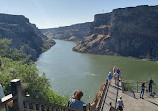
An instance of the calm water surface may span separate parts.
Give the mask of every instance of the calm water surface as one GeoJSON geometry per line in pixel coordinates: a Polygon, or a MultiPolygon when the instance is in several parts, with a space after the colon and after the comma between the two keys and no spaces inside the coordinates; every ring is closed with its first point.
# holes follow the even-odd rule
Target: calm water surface
{"type": "Polygon", "coordinates": [[[46,52],[40,55],[40,56],[37,62],[37,66],[40,72],[41,73],[45,72],[47,77],[48,79],[49,77],[52,86],[54,90],[55,91],[65,96],[72,96],[74,91],[77,90],[81,90],[85,93],[84,94],[83,100],[86,102],[90,102],[95,96],[95,92],[99,91],[99,87],[104,81],[107,75],[107,74],[110,70],[112,71],[113,66],[119,67],[120,68],[123,75],[123,79],[134,80],[147,81],[149,77],[152,77],[157,84],[158,82],[158,62],[145,61],[128,57],[108,56],[97,55],[85,54],[72,51],[72,48],[77,44],[74,42],[59,40],[54,40],[56,41],[56,45],[46,52]]]}

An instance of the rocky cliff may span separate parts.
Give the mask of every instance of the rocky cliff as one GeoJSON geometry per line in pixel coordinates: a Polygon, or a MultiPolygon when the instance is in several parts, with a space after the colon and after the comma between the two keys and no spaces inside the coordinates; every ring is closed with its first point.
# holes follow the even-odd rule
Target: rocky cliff
{"type": "Polygon", "coordinates": [[[24,53],[29,54],[31,55],[31,59],[35,60],[42,52],[44,50],[48,49],[54,42],[51,40],[50,40],[40,32],[36,26],[36,25],[30,23],[28,19],[21,15],[16,15],[0,14],[0,38],[5,38],[12,39],[12,42],[11,47],[18,49],[20,49],[22,46],[23,48],[24,53]]]}
{"type": "Polygon", "coordinates": [[[130,56],[140,58],[146,58],[147,56],[151,58],[152,59],[158,59],[158,10],[158,6],[138,6],[136,7],[132,7],[115,9],[110,13],[102,14],[98,14],[96,15],[92,24],[91,30],[88,37],[87,37],[82,41],[81,41],[79,45],[74,48],[74,50],[81,52],[91,53],[95,54],[112,55],[130,56]]]}
{"type": "Polygon", "coordinates": [[[87,37],[88,32],[89,34],[91,24],[90,22],[86,22],[88,23],[77,24],[69,26],[56,28],[42,29],[41,28],[41,32],[45,35],[50,38],[59,39],[65,40],[76,41],[83,39],[86,35],[87,37]]]}

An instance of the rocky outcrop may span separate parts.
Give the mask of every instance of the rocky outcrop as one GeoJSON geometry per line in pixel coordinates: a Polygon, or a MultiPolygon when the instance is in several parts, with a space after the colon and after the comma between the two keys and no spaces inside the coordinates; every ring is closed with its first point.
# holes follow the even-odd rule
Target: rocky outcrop
{"type": "Polygon", "coordinates": [[[76,41],[81,40],[90,32],[90,28],[91,24],[90,22],[86,22],[88,23],[77,24],[69,26],[56,28],[42,29],[41,28],[41,32],[45,35],[50,38],[59,39],[65,40],[76,41]]]}
{"type": "Polygon", "coordinates": [[[31,59],[36,60],[36,59],[42,52],[44,50],[48,49],[54,42],[51,40],[50,40],[40,32],[36,26],[36,25],[30,23],[28,19],[21,15],[16,15],[0,14],[0,38],[4,38],[11,39],[12,41],[11,47],[13,48],[20,49],[22,46],[23,48],[24,53],[29,54],[31,55],[31,59]]]}
{"type": "Polygon", "coordinates": [[[140,58],[146,58],[147,56],[151,58],[152,59],[158,59],[158,10],[158,6],[139,6],[135,7],[130,7],[126,8],[114,9],[111,13],[101,14],[95,15],[95,18],[93,24],[92,22],[92,27],[88,37],[87,37],[82,41],[81,41],[79,45],[74,48],[75,51],[92,53],[94,54],[113,55],[130,56],[140,58]]]}

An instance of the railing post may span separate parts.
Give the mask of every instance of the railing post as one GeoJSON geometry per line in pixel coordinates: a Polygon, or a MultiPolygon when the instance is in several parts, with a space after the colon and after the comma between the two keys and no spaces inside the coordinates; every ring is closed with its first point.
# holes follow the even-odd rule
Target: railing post
{"type": "Polygon", "coordinates": [[[86,111],[86,104],[84,104],[83,107],[83,111],[86,111]]]}
{"type": "Polygon", "coordinates": [[[122,88],[122,92],[124,93],[124,82],[122,80],[121,84],[122,88]]]}
{"type": "Polygon", "coordinates": [[[23,100],[22,91],[20,79],[15,79],[11,81],[11,86],[13,98],[15,96],[17,96],[17,99],[13,100],[14,107],[13,105],[14,111],[24,111],[23,100]]]}
{"type": "Polygon", "coordinates": [[[137,94],[138,92],[138,80],[137,82],[137,94]]]}
{"type": "Polygon", "coordinates": [[[42,111],[41,106],[41,104],[39,104],[39,111],[42,111]]]}
{"type": "Polygon", "coordinates": [[[34,111],[36,111],[36,103],[34,101],[33,106],[34,111]]]}
{"type": "Polygon", "coordinates": [[[91,104],[89,102],[88,107],[89,111],[91,110],[91,104]]]}

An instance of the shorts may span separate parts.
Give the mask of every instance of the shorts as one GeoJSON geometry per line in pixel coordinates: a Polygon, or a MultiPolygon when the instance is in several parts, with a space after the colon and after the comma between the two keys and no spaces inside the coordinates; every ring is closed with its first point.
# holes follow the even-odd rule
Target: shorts
{"type": "Polygon", "coordinates": [[[111,83],[111,79],[108,79],[108,82],[111,83]]]}
{"type": "Polygon", "coordinates": [[[118,106],[118,109],[121,111],[123,111],[123,107],[122,106],[118,106]]]}

